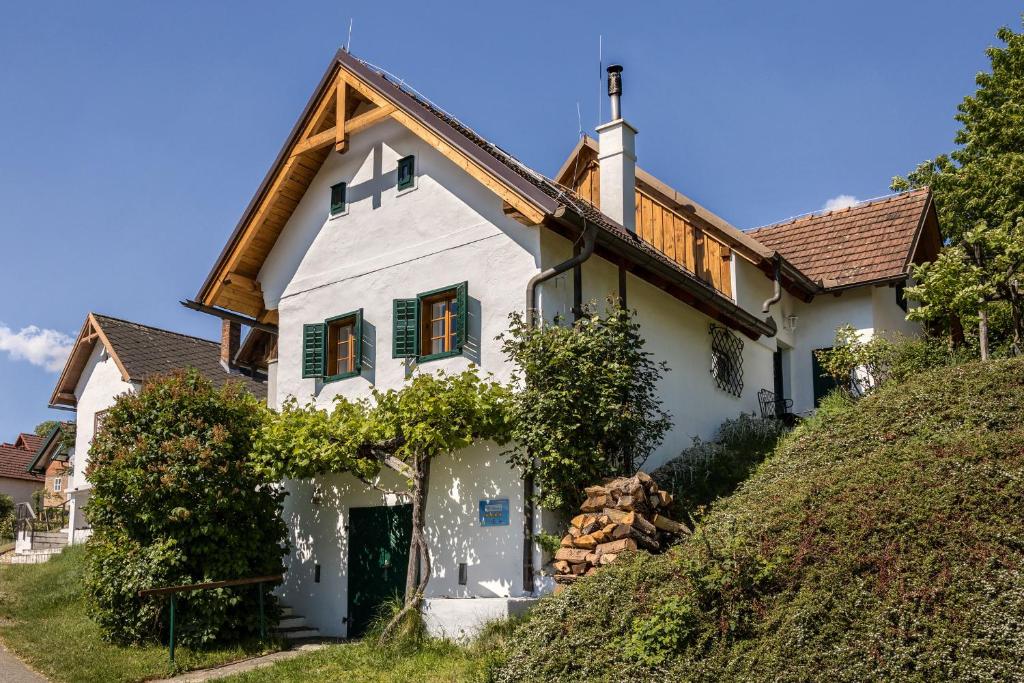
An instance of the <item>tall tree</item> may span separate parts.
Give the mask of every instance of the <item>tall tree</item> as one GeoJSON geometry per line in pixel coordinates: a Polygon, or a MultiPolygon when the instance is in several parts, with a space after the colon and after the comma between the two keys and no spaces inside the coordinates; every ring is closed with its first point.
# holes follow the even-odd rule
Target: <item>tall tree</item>
{"type": "Polygon", "coordinates": [[[1024,300],[1021,295],[1021,281],[1024,276],[1024,35],[1004,26],[996,34],[1003,45],[987,49],[992,71],[977,75],[978,91],[962,100],[955,118],[962,124],[954,139],[958,149],[925,162],[907,176],[893,178],[894,191],[931,185],[947,248],[938,261],[914,272],[919,284],[907,292],[925,305],[915,315],[919,318],[952,314],[962,315],[963,294],[956,305],[943,304],[952,292],[968,292],[977,297],[976,306],[982,354],[987,355],[987,334],[1011,341],[1018,353],[1024,341],[1024,300]],[[987,330],[994,306],[1009,310],[1008,319],[987,330]]]}

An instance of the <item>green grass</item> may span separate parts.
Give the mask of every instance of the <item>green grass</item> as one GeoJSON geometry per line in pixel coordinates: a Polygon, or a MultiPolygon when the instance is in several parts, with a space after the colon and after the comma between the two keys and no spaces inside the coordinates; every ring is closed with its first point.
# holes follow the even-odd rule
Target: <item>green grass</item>
{"type": "MultiPolygon", "coordinates": [[[[85,598],[81,588],[85,565],[84,547],[76,546],[66,550],[46,563],[35,565],[0,565],[0,638],[7,647],[32,667],[55,681],[71,683],[137,681],[174,674],[168,660],[167,646],[157,643],[132,647],[119,647],[102,641],[98,627],[86,616],[85,598]]],[[[244,658],[263,651],[257,643],[200,651],[181,648],[176,650],[177,670],[204,668],[244,658]]]]}
{"type": "Polygon", "coordinates": [[[378,648],[374,642],[364,641],[329,646],[317,651],[261,669],[224,679],[226,683],[284,683],[318,681],[373,683],[473,683],[486,680],[487,662],[476,651],[450,643],[433,641],[412,652],[396,653],[378,648]]]}

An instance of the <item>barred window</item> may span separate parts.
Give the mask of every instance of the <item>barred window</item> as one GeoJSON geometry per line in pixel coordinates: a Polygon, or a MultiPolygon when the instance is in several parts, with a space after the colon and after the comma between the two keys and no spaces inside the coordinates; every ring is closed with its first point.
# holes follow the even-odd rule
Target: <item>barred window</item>
{"type": "Polygon", "coordinates": [[[710,371],[719,388],[738,397],[742,395],[743,385],[743,378],[742,357],[743,341],[736,335],[726,328],[712,324],[708,329],[712,337],[711,352],[711,367],[710,371]]]}

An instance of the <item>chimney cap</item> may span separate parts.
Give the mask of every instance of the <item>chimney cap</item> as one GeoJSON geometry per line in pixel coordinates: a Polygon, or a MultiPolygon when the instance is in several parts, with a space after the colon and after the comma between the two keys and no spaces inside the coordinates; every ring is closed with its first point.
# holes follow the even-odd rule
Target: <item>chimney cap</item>
{"type": "Polygon", "coordinates": [[[609,74],[616,73],[620,73],[623,71],[623,67],[618,64],[612,64],[607,67],[607,71],[609,74]]]}

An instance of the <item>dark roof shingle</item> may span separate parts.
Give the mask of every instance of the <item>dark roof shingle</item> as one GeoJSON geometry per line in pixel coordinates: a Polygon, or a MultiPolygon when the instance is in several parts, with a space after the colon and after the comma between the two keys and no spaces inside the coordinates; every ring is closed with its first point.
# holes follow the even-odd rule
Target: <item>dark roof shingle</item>
{"type": "Polygon", "coordinates": [[[220,360],[220,344],[216,342],[98,314],[93,315],[132,381],[142,381],[154,375],[163,374],[190,367],[195,369],[219,386],[230,380],[242,381],[250,392],[258,398],[266,398],[266,384],[246,375],[226,371],[220,360]]]}
{"type": "Polygon", "coordinates": [[[842,287],[900,277],[905,274],[917,232],[922,224],[930,202],[930,190],[923,188],[821,214],[815,214],[752,230],[747,233],[768,247],[777,250],[791,263],[812,280],[822,283],[825,288],[842,287]]]}

